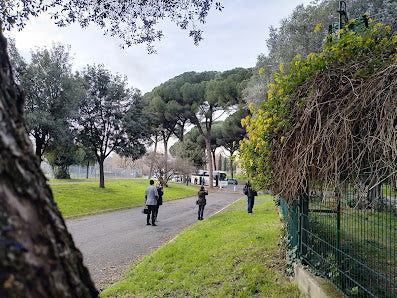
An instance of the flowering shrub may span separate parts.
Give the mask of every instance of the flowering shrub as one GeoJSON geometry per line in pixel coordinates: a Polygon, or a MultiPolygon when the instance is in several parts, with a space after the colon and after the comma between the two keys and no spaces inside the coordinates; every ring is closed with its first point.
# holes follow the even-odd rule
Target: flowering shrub
{"type": "MultiPolygon", "coordinates": [[[[262,187],[281,192],[286,188],[290,189],[285,195],[292,197],[307,179],[313,181],[331,178],[331,171],[340,176],[341,167],[332,165],[332,161],[341,159],[344,164],[343,170],[345,174],[360,171],[346,166],[347,159],[352,159],[352,156],[347,157],[347,145],[343,144],[332,153],[337,155],[329,159],[331,148],[324,148],[323,144],[338,143],[338,138],[347,137],[330,128],[326,132],[322,126],[328,121],[330,127],[341,124],[335,121],[346,111],[340,112],[341,107],[349,107],[353,99],[362,97],[362,103],[359,103],[360,109],[375,108],[363,87],[368,81],[375,80],[374,75],[393,65],[393,72],[397,63],[397,33],[392,34],[390,27],[375,23],[370,19],[368,30],[354,32],[349,29],[352,22],[339,31],[336,36],[328,36],[321,53],[310,53],[305,59],[298,55],[290,62],[288,71],[284,74],[284,65],[280,65],[280,73],[274,73],[274,84],[269,84],[267,98],[255,112],[251,106],[252,115],[242,120],[242,125],[247,128],[248,137],[240,142],[240,159],[251,180],[262,187]],[[300,152],[293,151],[300,146],[300,152]],[[300,137],[307,135],[307,139],[300,137]],[[339,114],[334,114],[337,109],[339,114]],[[315,150],[317,155],[313,156],[315,150]],[[334,119],[334,123],[329,122],[334,119]]],[[[390,79],[395,83],[395,79],[391,75],[390,79]]],[[[383,76],[376,76],[380,81],[383,76]]],[[[353,154],[360,154],[356,150],[353,154]]],[[[396,115],[392,113],[392,119],[396,115]]]]}

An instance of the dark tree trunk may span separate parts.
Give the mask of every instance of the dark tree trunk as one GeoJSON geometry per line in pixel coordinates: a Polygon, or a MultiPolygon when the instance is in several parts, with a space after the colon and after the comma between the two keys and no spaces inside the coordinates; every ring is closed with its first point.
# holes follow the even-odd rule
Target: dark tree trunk
{"type": "Polygon", "coordinates": [[[207,157],[208,163],[209,181],[209,187],[212,188],[213,188],[213,163],[211,147],[210,140],[209,138],[205,138],[206,150],[207,157]]]}
{"type": "Polygon", "coordinates": [[[56,167],[55,168],[55,179],[70,179],[69,166],[58,166],[56,167]]]}
{"type": "Polygon", "coordinates": [[[165,158],[164,167],[165,176],[166,180],[165,182],[167,185],[168,181],[168,141],[169,137],[166,137],[163,133],[164,150],[164,160],[165,158]]]}
{"type": "Polygon", "coordinates": [[[35,152],[36,156],[38,157],[41,162],[42,160],[42,146],[40,141],[37,137],[35,140],[36,145],[35,152]]]}
{"type": "Polygon", "coordinates": [[[104,160],[105,158],[101,156],[101,157],[102,158],[98,159],[100,174],[99,172],[100,176],[99,178],[100,182],[99,187],[101,188],[105,188],[104,173],[104,160]]]}
{"type": "Polygon", "coordinates": [[[89,177],[89,169],[90,163],[91,162],[87,161],[86,174],[86,179],[90,178],[89,177]]]}
{"type": "Polygon", "coordinates": [[[199,132],[203,139],[205,143],[205,152],[209,175],[209,187],[213,189],[213,164],[211,146],[211,122],[206,124],[207,131],[205,133],[203,130],[201,126],[200,122],[197,117],[192,117],[190,119],[194,125],[198,128],[199,132]]]}
{"type": "Polygon", "coordinates": [[[24,97],[14,82],[12,77],[5,39],[0,30],[0,183],[0,286],[0,297],[95,297],[98,293],[82,260],[82,254],[75,246],[62,217],[53,200],[52,193],[40,168],[40,160],[34,155],[32,145],[29,139],[23,117],[24,97]]]}
{"type": "Polygon", "coordinates": [[[216,158],[215,151],[216,150],[212,151],[213,166],[214,171],[218,170],[217,169],[216,164],[216,158]]]}
{"type": "Polygon", "coordinates": [[[164,147],[164,170],[165,184],[167,185],[170,178],[170,176],[168,166],[168,142],[172,134],[173,133],[162,131],[162,135],[164,147]]]}
{"type": "Polygon", "coordinates": [[[34,133],[35,149],[35,153],[37,157],[38,157],[40,161],[43,161],[43,155],[45,151],[48,144],[48,142],[46,139],[46,134],[43,132],[36,132],[34,133]]]}
{"type": "Polygon", "coordinates": [[[234,160],[230,159],[230,168],[231,178],[233,178],[233,161],[234,160]]]}

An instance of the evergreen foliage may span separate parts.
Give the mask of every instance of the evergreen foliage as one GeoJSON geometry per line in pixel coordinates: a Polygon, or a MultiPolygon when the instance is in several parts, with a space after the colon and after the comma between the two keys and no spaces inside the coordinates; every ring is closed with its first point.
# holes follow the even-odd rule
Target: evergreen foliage
{"type": "Polygon", "coordinates": [[[151,131],[148,117],[142,113],[143,107],[143,103],[139,90],[133,89],[128,89],[126,85],[126,79],[119,76],[114,76],[101,65],[99,66],[88,66],[84,73],[84,77],[86,93],[79,105],[79,112],[76,122],[75,128],[78,134],[79,140],[86,146],[90,148],[94,151],[100,167],[100,187],[104,188],[104,181],[103,164],[105,159],[113,152],[136,159],[142,156],[145,152],[145,141],[149,138],[151,131]]]}
{"type": "MultiPolygon", "coordinates": [[[[288,63],[298,54],[304,57],[311,53],[319,53],[322,45],[328,32],[329,25],[336,27],[339,26],[339,13],[338,15],[339,0],[316,0],[305,6],[299,4],[290,15],[290,16],[282,20],[279,26],[271,26],[269,37],[266,39],[267,51],[258,56],[256,66],[252,76],[243,92],[243,98],[248,103],[253,102],[255,107],[259,107],[263,100],[267,99],[266,94],[268,84],[274,83],[273,74],[279,71],[279,65],[283,62],[286,72],[288,69],[288,63]],[[316,30],[314,30],[318,24],[322,25],[316,30]],[[258,73],[261,68],[261,74],[258,73]]],[[[347,13],[348,19],[358,18],[365,13],[372,15],[376,23],[380,22],[390,25],[394,23],[397,27],[396,13],[397,9],[397,2],[394,0],[352,0],[347,2],[347,13]]]]}
{"type": "Polygon", "coordinates": [[[11,43],[10,48],[11,60],[14,67],[14,73],[25,93],[26,97],[26,102],[24,107],[27,127],[30,135],[34,140],[36,148],[35,151],[41,161],[50,143],[63,143],[65,139],[70,139],[69,123],[77,109],[77,102],[80,96],[77,82],[77,78],[73,75],[71,62],[70,49],[62,44],[54,44],[51,49],[44,48],[35,50],[31,55],[31,60],[29,64],[21,57],[13,43],[11,43]]]}

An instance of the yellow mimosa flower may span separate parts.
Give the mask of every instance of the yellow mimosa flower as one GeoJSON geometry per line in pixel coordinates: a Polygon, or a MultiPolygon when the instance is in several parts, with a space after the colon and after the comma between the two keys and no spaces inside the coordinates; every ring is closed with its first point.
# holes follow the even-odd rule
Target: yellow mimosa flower
{"type": "Polygon", "coordinates": [[[318,23],[320,24],[317,24],[314,30],[314,33],[318,33],[316,32],[321,28],[322,24],[323,23],[318,23]]]}
{"type": "Polygon", "coordinates": [[[254,110],[254,109],[252,101],[249,105],[249,109],[252,114],[254,110]]]}

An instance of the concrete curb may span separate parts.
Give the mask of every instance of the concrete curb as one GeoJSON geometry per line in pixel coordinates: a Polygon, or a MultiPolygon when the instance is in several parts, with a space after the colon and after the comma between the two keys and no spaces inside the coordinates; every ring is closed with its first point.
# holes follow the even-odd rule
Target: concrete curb
{"type": "Polygon", "coordinates": [[[304,267],[300,264],[296,264],[294,267],[294,273],[295,275],[294,280],[298,286],[299,289],[304,293],[306,297],[313,298],[320,298],[318,297],[324,298],[345,297],[323,278],[319,277],[304,269],[304,267]]]}

